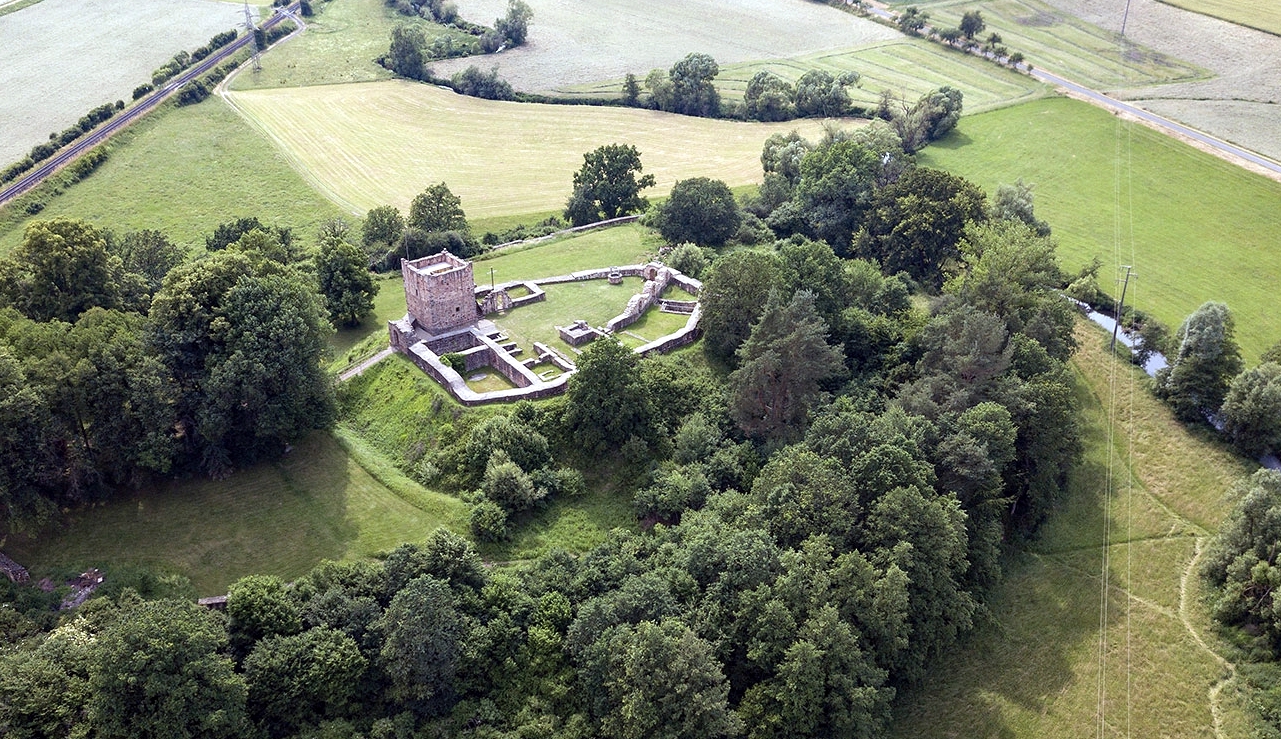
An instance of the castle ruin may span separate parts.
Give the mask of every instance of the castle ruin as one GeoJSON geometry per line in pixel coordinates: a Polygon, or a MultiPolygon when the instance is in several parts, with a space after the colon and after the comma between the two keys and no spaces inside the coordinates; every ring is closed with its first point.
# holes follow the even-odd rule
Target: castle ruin
{"type": "Polygon", "coordinates": [[[593,328],[580,320],[570,327],[555,327],[571,347],[620,331],[638,319],[650,306],[689,316],[684,328],[634,349],[638,353],[665,352],[697,339],[699,314],[697,301],[662,300],[661,294],[670,282],[696,299],[701,283],[663,265],[654,263],[587,271],[536,280],[505,283],[492,288],[475,286],[472,263],[445,251],[415,260],[401,260],[408,314],[389,324],[391,348],[405,355],[465,405],[470,405],[545,397],[563,392],[569,377],[578,369],[574,363],[546,344],[533,342],[534,357],[520,358],[523,350],[492,322],[484,318],[485,313],[512,309],[546,299],[542,285],[606,278],[613,284],[620,284],[624,275],[641,277],[646,281],[640,294],[633,296],[625,310],[604,328],[593,328]],[[503,375],[514,387],[480,393],[470,388],[463,376],[488,367],[503,375]],[[506,291],[521,287],[527,293],[513,299],[506,291]],[[448,364],[441,358],[450,355],[448,364]]]}

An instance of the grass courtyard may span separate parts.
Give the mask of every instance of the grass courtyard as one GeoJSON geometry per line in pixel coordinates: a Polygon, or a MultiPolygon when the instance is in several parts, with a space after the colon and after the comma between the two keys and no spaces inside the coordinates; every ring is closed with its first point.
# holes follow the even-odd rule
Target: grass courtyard
{"type": "MultiPolygon", "coordinates": [[[[576,320],[585,320],[592,327],[602,327],[625,308],[629,299],[642,288],[643,279],[629,276],[619,285],[612,285],[604,279],[544,286],[546,296],[544,300],[488,317],[524,350],[522,357],[535,356],[533,342],[539,342],[552,347],[571,360],[579,351],[560,338],[555,326],[568,326],[576,320]]],[[[646,311],[637,322],[618,334],[623,343],[634,348],[674,332],[686,324],[688,316],[662,312],[655,306],[646,311]]],[[[678,299],[693,298],[670,286],[663,296],[678,299]]]]}

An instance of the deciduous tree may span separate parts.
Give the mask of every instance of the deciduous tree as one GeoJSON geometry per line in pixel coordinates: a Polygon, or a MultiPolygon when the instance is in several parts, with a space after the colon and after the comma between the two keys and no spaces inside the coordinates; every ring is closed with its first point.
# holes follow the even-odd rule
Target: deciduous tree
{"type": "Polygon", "coordinates": [[[702,246],[721,246],[737,232],[742,222],[740,210],[732,192],[723,181],[697,177],[676,182],[667,201],[659,206],[656,218],[657,228],[670,245],[688,242],[702,246]]]}
{"type": "Polygon", "coordinates": [[[430,186],[413,199],[405,225],[429,233],[450,231],[467,232],[469,228],[465,214],[461,206],[461,199],[453,194],[445,182],[430,186]]]}
{"type": "Polygon", "coordinates": [[[96,736],[114,739],[159,739],[167,737],[244,737],[250,728],[245,706],[247,690],[243,678],[234,672],[231,659],[225,654],[227,635],[218,615],[187,601],[153,601],[134,604],[99,636],[91,669],[89,711],[96,736]]]}
{"type": "Polygon", "coordinates": [[[368,268],[366,255],[357,247],[343,240],[330,238],[322,241],[315,261],[320,290],[331,322],[337,326],[354,326],[374,310],[374,299],[378,292],[379,284],[375,282],[368,268]]]}
{"type": "Polygon", "coordinates": [[[919,168],[907,172],[895,183],[878,190],[858,240],[856,251],[859,256],[878,261],[887,274],[905,271],[914,279],[937,289],[942,286],[946,268],[962,256],[958,247],[968,223],[985,218],[985,197],[981,189],[963,178],[941,170],[919,168]]]}
{"type": "Polygon", "coordinates": [[[793,113],[795,92],[789,83],[768,70],[760,70],[749,82],[744,94],[744,106],[748,118],[761,121],[779,121],[791,119],[793,113]]]}
{"type": "Polygon", "coordinates": [[[1233,380],[1220,412],[1224,431],[1235,446],[1243,453],[1252,457],[1281,451],[1281,364],[1274,362],[1265,362],[1241,373],[1233,380]]]}
{"type": "Polygon", "coordinates": [[[583,225],[602,219],[611,219],[643,209],[649,204],[640,195],[640,191],[655,184],[653,175],[638,176],[643,169],[638,150],[632,145],[612,144],[600,147],[584,155],[584,164],[573,178],[573,192],[567,205],[566,216],[574,225],[583,225]]]}
{"type": "Polygon", "coordinates": [[[707,349],[722,360],[730,361],[741,344],[748,338],[752,326],[759,316],[772,289],[780,286],[780,267],[776,254],[755,250],[739,250],[723,256],[715,262],[700,294],[703,315],[701,323],[704,332],[707,349]]]}
{"type": "Polygon", "coordinates": [[[1200,307],[1183,322],[1176,335],[1177,352],[1170,360],[1170,365],[1156,373],[1155,388],[1157,395],[1166,401],[1179,418],[1188,422],[1203,422],[1208,415],[1217,413],[1228,391],[1232,379],[1241,372],[1243,362],[1234,337],[1234,322],[1228,307],[1222,303],[1210,301],[1200,307]]]}

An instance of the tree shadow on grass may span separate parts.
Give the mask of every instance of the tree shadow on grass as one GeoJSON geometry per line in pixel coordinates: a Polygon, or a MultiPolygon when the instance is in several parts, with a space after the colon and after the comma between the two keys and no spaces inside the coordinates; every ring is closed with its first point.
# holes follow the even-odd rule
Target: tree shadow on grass
{"type": "Polygon", "coordinates": [[[290,453],[277,461],[260,463],[220,481],[201,477],[161,481],[102,504],[69,511],[35,536],[12,537],[6,547],[10,554],[36,572],[68,567],[100,567],[109,575],[112,565],[138,566],[188,576],[200,595],[220,594],[239,577],[259,573],[293,577],[303,574],[323,558],[341,559],[359,534],[358,525],[349,519],[348,496],[350,485],[348,454],[326,433],[316,432],[299,442],[290,453]]]}

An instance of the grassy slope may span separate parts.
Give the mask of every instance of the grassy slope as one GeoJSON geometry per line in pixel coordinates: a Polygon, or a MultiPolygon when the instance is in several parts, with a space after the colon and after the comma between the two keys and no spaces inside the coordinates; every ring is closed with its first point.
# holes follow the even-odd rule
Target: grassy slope
{"type": "Polygon", "coordinates": [[[317,434],[298,444],[291,454],[278,462],[257,465],[220,482],[204,479],[163,482],[106,504],[66,515],[67,527],[34,540],[10,536],[4,550],[37,572],[48,568],[139,564],[187,574],[201,595],[222,593],[228,584],[247,574],[264,573],[290,578],[303,574],[322,559],[363,558],[406,541],[418,541],[439,524],[465,531],[465,509],[456,499],[427,491],[387,467],[365,460],[381,479],[376,479],[356,460],[371,453],[360,440],[317,434]]]}
{"type": "Polygon", "coordinates": [[[634,109],[524,104],[478,100],[426,85],[402,81],[385,82],[237,92],[231,98],[253,123],[275,140],[310,181],[338,201],[360,210],[389,203],[406,210],[413,196],[435,182],[446,182],[472,218],[542,212],[563,206],[584,153],[611,142],[637,145],[646,173],[654,173],[658,183],[650,194],[664,194],[677,179],[712,174],[733,186],[756,182],[761,178],[759,155],[762,144],[770,134],[798,129],[806,136],[818,137],[823,122],[812,120],[771,125],[702,119],[634,109]]]}
{"type": "Polygon", "coordinates": [[[1147,391],[1141,372],[1106,355],[1103,332],[1084,324],[1077,331],[1083,345],[1073,364],[1087,421],[1085,462],[1074,475],[1067,498],[1028,553],[1007,564],[1009,577],[992,597],[990,619],[964,646],[940,664],[930,685],[905,695],[897,707],[894,737],[1097,737],[1100,675],[1104,676],[1107,735],[1192,737],[1209,736],[1216,708],[1224,737],[1248,735],[1234,682],[1220,683],[1229,673],[1217,654],[1208,619],[1200,604],[1200,582],[1192,573],[1197,555],[1226,512],[1225,491],[1251,468],[1216,444],[1186,432],[1147,391]],[[1100,609],[1102,560],[1102,541],[1108,541],[1108,608],[1100,609]]]}
{"type": "Polygon", "coordinates": [[[899,6],[916,5],[930,14],[930,24],[940,28],[957,27],[963,12],[979,9],[987,27],[981,37],[997,32],[1010,50],[1022,52],[1031,64],[1052,69],[1058,74],[1096,89],[1191,80],[1208,77],[1208,71],[1143,47],[1132,47],[1124,57],[1115,35],[1081,20],[1065,14],[1038,0],[942,0],[922,2],[895,0],[890,4],[899,6]]]}
{"type": "Polygon", "coordinates": [[[1171,5],[1218,18],[1241,25],[1281,36],[1281,6],[1271,0],[1158,0],[1171,5]]]}
{"type": "Polygon", "coordinates": [[[145,228],[160,229],[175,241],[192,247],[203,246],[203,236],[221,222],[253,214],[270,224],[292,226],[296,233],[309,238],[318,223],[345,213],[310,188],[289,166],[284,157],[216,97],[198,105],[169,109],[150,115],[110,144],[110,158],[92,176],[50,200],[44,210],[34,217],[20,211],[21,199],[0,211],[0,255],[20,244],[23,229],[30,221],[61,216],[84,219],[119,232],[145,228]]]}
{"type": "Polygon", "coordinates": [[[1128,301],[1174,327],[1206,300],[1226,301],[1236,317],[1238,341],[1248,362],[1255,362],[1261,352],[1281,338],[1281,317],[1275,310],[1276,276],[1281,273],[1281,251],[1274,247],[1281,239],[1281,183],[1259,176],[1140,125],[1128,124],[1092,106],[1069,99],[1048,99],[965,118],[953,135],[926,150],[921,163],[947,169],[974,180],[990,192],[1021,177],[1035,185],[1037,214],[1052,224],[1066,268],[1075,270],[1097,255],[1106,264],[1099,281],[1114,292],[1115,265],[1134,264],[1139,279],[1131,283],[1128,301]],[[1118,201],[1127,217],[1117,224],[1114,215],[1118,201]]]}

